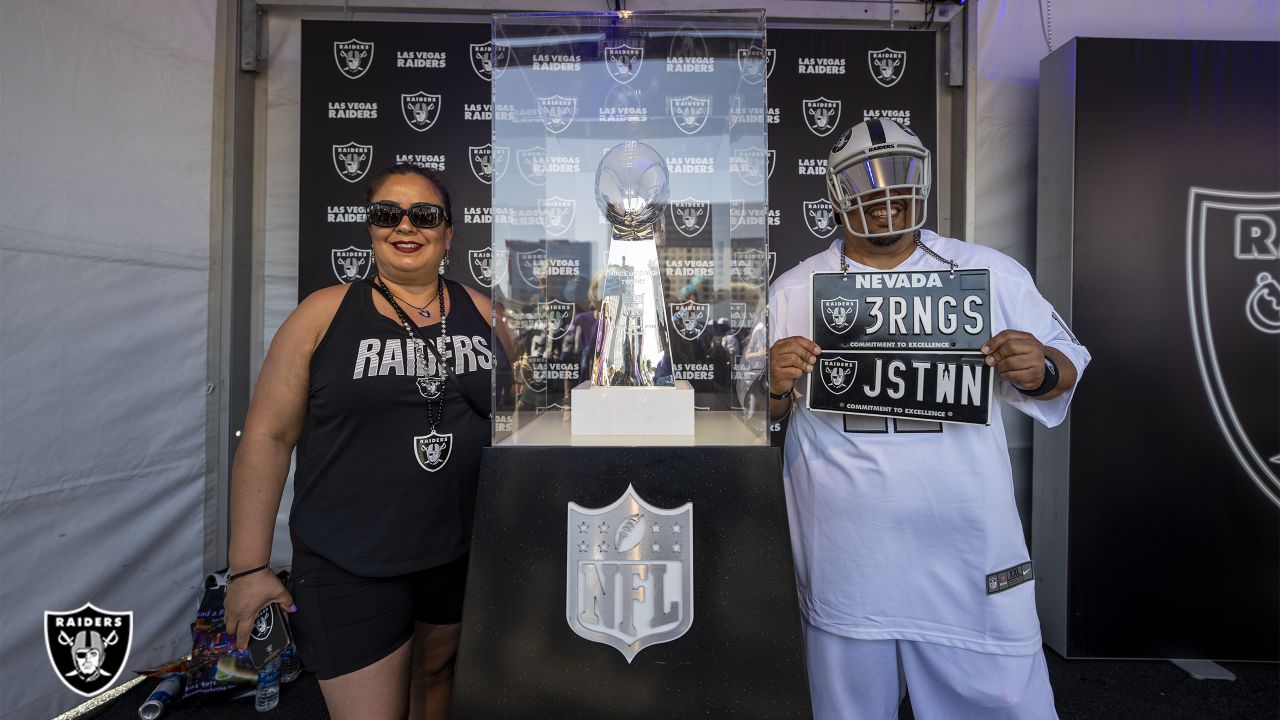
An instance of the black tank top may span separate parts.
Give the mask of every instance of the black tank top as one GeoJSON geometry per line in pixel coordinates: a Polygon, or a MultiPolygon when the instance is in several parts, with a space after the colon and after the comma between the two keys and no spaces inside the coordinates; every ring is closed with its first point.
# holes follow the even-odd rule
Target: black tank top
{"type": "MultiPolygon", "coordinates": [[[[474,411],[452,383],[440,373],[434,355],[423,348],[427,369],[419,369],[404,326],[376,311],[369,284],[351,285],[311,359],[308,413],[297,448],[294,496],[290,520],[291,531],[311,550],[352,573],[370,576],[391,576],[436,566],[460,557],[469,547],[481,450],[490,441],[490,423],[474,411]],[[416,453],[417,436],[429,436],[427,394],[443,392],[443,417],[437,432],[452,436],[443,465],[429,472],[443,455],[440,443],[416,453]]],[[[462,285],[446,280],[451,306],[447,321],[451,343],[443,355],[472,399],[484,410],[490,404],[491,368],[507,364],[501,345],[491,349],[491,329],[462,285]]],[[[435,344],[440,338],[440,324],[422,328],[420,336],[435,344]]]]}

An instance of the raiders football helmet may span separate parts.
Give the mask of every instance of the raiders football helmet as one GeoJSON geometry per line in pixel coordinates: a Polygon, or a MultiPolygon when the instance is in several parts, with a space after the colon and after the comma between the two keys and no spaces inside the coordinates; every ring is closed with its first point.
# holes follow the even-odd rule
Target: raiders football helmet
{"type": "Polygon", "coordinates": [[[847,231],[861,237],[878,237],[895,236],[921,228],[926,220],[926,203],[930,189],[931,167],[930,152],[913,132],[888,119],[872,119],[851,127],[842,134],[832,149],[827,163],[827,182],[830,199],[847,231]],[[887,218],[888,231],[868,232],[874,223],[867,221],[873,214],[887,218]],[[849,218],[850,212],[860,215],[863,231],[855,230],[849,218]]]}

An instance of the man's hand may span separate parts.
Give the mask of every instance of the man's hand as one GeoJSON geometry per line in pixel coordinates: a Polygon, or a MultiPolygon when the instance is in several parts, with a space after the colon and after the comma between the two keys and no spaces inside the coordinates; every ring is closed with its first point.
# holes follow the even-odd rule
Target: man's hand
{"type": "Polygon", "coordinates": [[[783,393],[794,388],[794,384],[803,374],[811,372],[821,349],[809,339],[801,336],[793,336],[776,341],[770,349],[770,366],[769,389],[771,393],[783,393]]]}
{"type": "Polygon", "coordinates": [[[995,367],[1001,378],[1008,381],[1018,388],[1029,391],[1039,388],[1044,379],[1045,369],[1045,346],[1034,336],[1028,333],[1007,328],[994,336],[981,348],[987,365],[995,367]]]}

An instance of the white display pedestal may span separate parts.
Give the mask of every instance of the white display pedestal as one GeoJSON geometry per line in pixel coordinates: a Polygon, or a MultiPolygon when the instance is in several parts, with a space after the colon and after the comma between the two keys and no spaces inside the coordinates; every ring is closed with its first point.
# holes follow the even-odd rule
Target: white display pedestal
{"type": "Polygon", "coordinates": [[[674,387],[593,387],[589,381],[581,383],[571,391],[571,430],[573,435],[604,436],[630,435],[693,436],[695,432],[694,419],[694,391],[688,381],[677,380],[674,387]]]}

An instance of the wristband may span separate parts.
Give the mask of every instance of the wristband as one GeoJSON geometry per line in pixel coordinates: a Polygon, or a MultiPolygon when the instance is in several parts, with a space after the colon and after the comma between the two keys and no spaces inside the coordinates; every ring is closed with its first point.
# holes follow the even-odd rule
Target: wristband
{"type": "Polygon", "coordinates": [[[775,393],[771,391],[769,393],[770,398],[775,400],[790,399],[794,396],[794,386],[783,393],[775,393]]]}
{"type": "Polygon", "coordinates": [[[229,584],[233,581],[242,577],[270,568],[270,564],[269,563],[251,569],[229,575],[225,583],[229,584]]]}
{"type": "Polygon", "coordinates": [[[1057,366],[1049,356],[1045,355],[1044,358],[1045,370],[1043,379],[1039,387],[1033,390],[1025,390],[1015,387],[1023,395],[1029,397],[1036,397],[1041,396],[1051,391],[1057,387],[1060,377],[1057,366]]]}

